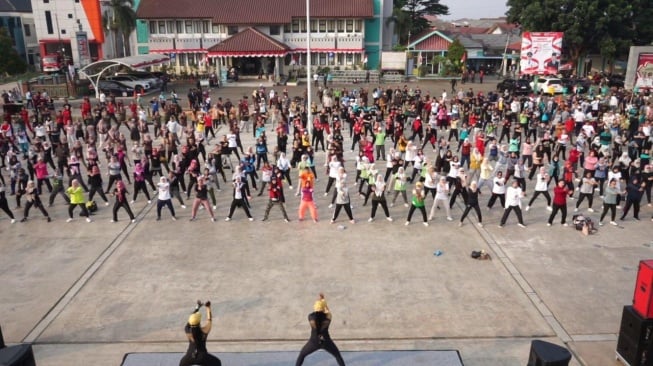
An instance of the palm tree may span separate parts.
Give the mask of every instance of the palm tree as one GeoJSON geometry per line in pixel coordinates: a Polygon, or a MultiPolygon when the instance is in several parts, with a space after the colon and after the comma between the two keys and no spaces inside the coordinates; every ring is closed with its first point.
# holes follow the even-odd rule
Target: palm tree
{"type": "MultiPolygon", "coordinates": [[[[104,11],[103,21],[105,28],[113,32],[115,36],[119,33],[122,41],[123,56],[130,56],[129,36],[136,27],[137,16],[134,7],[134,0],[109,0],[108,3],[109,10],[104,11]]],[[[114,49],[117,49],[117,37],[114,38],[114,49]]]]}

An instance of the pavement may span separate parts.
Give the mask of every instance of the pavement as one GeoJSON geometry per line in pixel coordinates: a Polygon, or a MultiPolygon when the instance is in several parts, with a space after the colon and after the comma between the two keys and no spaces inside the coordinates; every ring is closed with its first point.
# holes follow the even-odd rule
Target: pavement
{"type": "MultiPolygon", "coordinates": [[[[355,225],[341,216],[335,224],[329,224],[328,198],[316,193],[320,222],[297,221],[298,200],[286,186],[287,206],[292,222],[286,223],[276,207],[267,222],[260,222],[268,199],[256,196],[251,203],[255,222],[249,222],[240,210],[229,223],[224,221],[232,195],[221,181],[215,224],[203,210],[195,222],[189,222],[190,210],[175,206],[179,220],[174,222],[164,210],[162,221],[155,221],[155,208],[141,196],[132,206],[138,218],[132,225],[121,211],[118,223],[110,223],[111,211],[100,202],[92,224],[79,219],[66,224],[67,210],[59,197],[50,211],[53,221],[48,224],[38,211],[31,211],[29,222],[11,224],[4,213],[0,218],[0,323],[7,344],[32,342],[38,366],[65,366],[80,362],[100,366],[119,365],[127,352],[183,352],[187,346],[182,328],[197,299],[212,300],[215,318],[208,348],[212,353],[281,351],[298,352],[310,333],[306,317],[318,292],[325,292],[333,317],[331,335],[342,351],[459,350],[465,366],[526,365],[531,340],[540,339],[566,346],[574,356],[570,365],[613,365],[622,307],[631,304],[639,260],[653,258],[651,207],[643,206],[641,223],[628,218],[620,227],[604,226],[595,235],[585,236],[571,227],[545,226],[548,213],[541,199],[525,214],[526,228],[519,228],[513,215],[504,228],[497,227],[502,209],[483,210],[485,227],[476,226],[474,217],[458,228],[461,206],[453,207],[454,222],[447,222],[443,211],[426,228],[415,218],[410,226],[403,226],[408,209],[400,204],[389,209],[395,222],[386,222],[381,213],[374,222],[367,223],[371,208],[353,196],[355,225]],[[493,260],[480,261],[469,258],[472,249],[489,251],[493,260]]],[[[216,89],[213,94],[234,98],[251,93],[251,86],[216,89]]],[[[421,88],[434,91],[449,88],[449,83],[429,82],[420,84],[421,88]]],[[[317,193],[325,187],[324,170],[318,167],[317,193]]],[[[251,134],[243,133],[245,147],[253,142],[251,134]]],[[[288,87],[291,96],[299,94],[300,87],[288,87]]],[[[495,86],[472,84],[476,91],[495,86]]],[[[325,154],[317,152],[317,162],[322,162],[325,154]]],[[[598,214],[588,214],[598,221],[598,214]]]]}

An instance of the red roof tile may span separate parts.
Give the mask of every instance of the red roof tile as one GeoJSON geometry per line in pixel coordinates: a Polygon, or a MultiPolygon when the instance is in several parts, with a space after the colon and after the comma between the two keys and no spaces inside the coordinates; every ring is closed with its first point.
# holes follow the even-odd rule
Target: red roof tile
{"type": "MultiPolygon", "coordinates": [[[[306,17],[306,0],[195,0],[191,2],[176,0],[142,0],[137,11],[138,19],[173,19],[212,18],[216,24],[244,25],[271,24],[281,24],[290,23],[293,18],[306,17]]],[[[373,0],[313,0],[311,4],[311,17],[318,18],[373,18],[373,0]]]]}
{"type": "Polygon", "coordinates": [[[257,56],[285,56],[290,49],[287,45],[272,38],[254,28],[250,27],[213,46],[208,49],[208,56],[229,56],[236,57],[240,56],[244,57],[257,56]]]}

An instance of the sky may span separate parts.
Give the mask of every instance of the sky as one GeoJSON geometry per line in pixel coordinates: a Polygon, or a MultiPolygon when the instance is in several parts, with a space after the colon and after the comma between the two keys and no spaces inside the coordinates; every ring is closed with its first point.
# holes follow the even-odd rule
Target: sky
{"type": "Polygon", "coordinates": [[[507,9],[506,4],[507,0],[440,0],[440,4],[447,5],[449,8],[449,15],[441,17],[442,19],[451,20],[466,18],[471,18],[475,19],[482,18],[492,18],[504,16],[507,9]]]}

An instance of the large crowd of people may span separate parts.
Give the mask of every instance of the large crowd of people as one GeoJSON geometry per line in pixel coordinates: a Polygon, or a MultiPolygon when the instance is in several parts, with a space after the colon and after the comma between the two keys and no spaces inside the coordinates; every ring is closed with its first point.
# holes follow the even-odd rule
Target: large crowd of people
{"type": "Polygon", "coordinates": [[[527,227],[529,210],[549,210],[548,226],[559,218],[562,225],[569,225],[568,206],[576,213],[615,225],[629,216],[639,221],[642,201],[651,206],[653,167],[650,160],[653,99],[621,89],[595,88],[589,94],[520,96],[490,92],[486,94],[461,89],[434,95],[407,86],[379,87],[355,85],[341,88],[319,87],[310,106],[306,94],[291,97],[285,89],[259,88],[235,101],[193,88],[182,101],[174,92],[146,100],[139,96],[127,101],[102,94],[99,99],[84,98],[78,108],[65,101],[59,109],[45,92],[31,91],[22,111],[16,115],[5,114],[0,129],[1,172],[0,177],[0,206],[12,222],[29,220],[32,207],[36,207],[48,222],[54,219],[49,208],[54,205],[68,205],[68,221],[74,220],[77,205],[86,221],[105,220],[115,222],[124,214],[135,223],[134,205],[156,205],[156,213],[142,218],[161,220],[164,206],[172,219],[245,220],[304,220],[308,210],[312,221],[340,222],[342,210],[352,224],[359,220],[374,221],[380,206],[388,223],[401,218],[408,226],[417,210],[425,227],[434,221],[457,221],[460,226],[473,217],[483,227],[483,216],[492,216],[498,200],[501,206],[500,228],[507,224],[513,211],[520,227],[527,227]]]}

